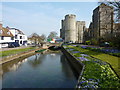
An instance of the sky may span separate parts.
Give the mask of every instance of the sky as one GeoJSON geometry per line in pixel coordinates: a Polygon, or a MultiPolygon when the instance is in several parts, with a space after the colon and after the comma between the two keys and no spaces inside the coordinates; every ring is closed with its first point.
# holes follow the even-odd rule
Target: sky
{"type": "Polygon", "coordinates": [[[92,14],[94,9],[98,6],[98,3],[96,2],[2,2],[2,4],[0,3],[0,7],[2,5],[2,9],[2,17],[0,15],[0,21],[1,19],[2,18],[3,26],[5,27],[7,26],[17,28],[21,30],[28,36],[32,34],[32,33],[36,33],[40,35],[43,34],[45,34],[47,37],[51,31],[56,31],[58,34],[59,36],[60,32],[61,24],[61,20],[64,19],[65,15],[70,14],[75,14],[76,16],[76,20],[79,21],[86,21],[86,27],[88,27],[90,22],[92,18],[92,14]]]}

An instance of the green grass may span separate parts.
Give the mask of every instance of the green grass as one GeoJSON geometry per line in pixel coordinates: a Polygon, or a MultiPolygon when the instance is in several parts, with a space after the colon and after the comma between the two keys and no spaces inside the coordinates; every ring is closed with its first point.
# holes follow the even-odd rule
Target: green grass
{"type": "Polygon", "coordinates": [[[81,52],[89,55],[95,58],[97,58],[101,60],[109,63],[118,75],[120,78],[120,68],[119,63],[120,57],[118,57],[106,54],[101,52],[97,52],[86,49],[80,48],[81,47],[69,46],[71,45],[67,46],[75,49],[81,52]]]}
{"type": "Polygon", "coordinates": [[[35,47],[26,47],[28,48],[17,49],[13,50],[1,51],[0,52],[0,57],[8,56],[14,54],[23,52],[33,49],[35,49],[35,47]]]}

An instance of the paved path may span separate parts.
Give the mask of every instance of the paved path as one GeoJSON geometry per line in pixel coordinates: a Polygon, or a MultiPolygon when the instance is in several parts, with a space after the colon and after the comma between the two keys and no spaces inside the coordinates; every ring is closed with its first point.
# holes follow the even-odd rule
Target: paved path
{"type": "Polygon", "coordinates": [[[9,48],[0,48],[0,51],[5,51],[9,50],[20,49],[25,48],[30,46],[19,46],[21,47],[9,48]]]}

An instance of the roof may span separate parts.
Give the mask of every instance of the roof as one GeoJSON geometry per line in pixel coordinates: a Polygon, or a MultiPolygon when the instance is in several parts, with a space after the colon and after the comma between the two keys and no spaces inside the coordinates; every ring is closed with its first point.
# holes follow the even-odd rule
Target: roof
{"type": "Polygon", "coordinates": [[[21,30],[17,29],[16,29],[18,32],[18,34],[23,34],[24,36],[24,34],[21,30]]]}
{"type": "Polygon", "coordinates": [[[14,37],[12,33],[6,28],[2,27],[2,30],[1,28],[0,33],[1,31],[0,36],[10,37],[14,37]]]}
{"type": "Polygon", "coordinates": [[[25,35],[21,30],[14,28],[9,28],[15,30],[19,33],[17,34],[21,34],[25,35]]]}

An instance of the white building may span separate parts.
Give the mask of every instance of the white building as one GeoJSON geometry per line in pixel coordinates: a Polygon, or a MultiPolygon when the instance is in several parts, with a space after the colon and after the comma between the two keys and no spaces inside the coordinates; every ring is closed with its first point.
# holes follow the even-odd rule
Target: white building
{"type": "Polygon", "coordinates": [[[19,29],[6,27],[6,28],[10,29],[9,30],[13,35],[16,43],[17,41],[21,47],[23,45],[27,46],[27,36],[20,30],[19,29]]]}
{"type": "Polygon", "coordinates": [[[11,42],[15,42],[13,34],[7,29],[2,27],[2,24],[0,24],[0,48],[4,47],[8,47],[8,44],[11,42]]]}
{"type": "Polygon", "coordinates": [[[20,30],[19,29],[6,27],[7,28],[2,27],[2,25],[0,22],[0,48],[4,47],[8,47],[10,44],[14,44],[15,48],[17,46],[22,46],[23,45],[27,46],[27,36],[20,30]]]}

